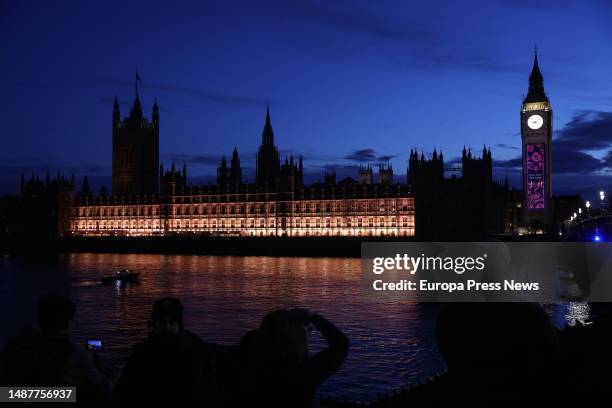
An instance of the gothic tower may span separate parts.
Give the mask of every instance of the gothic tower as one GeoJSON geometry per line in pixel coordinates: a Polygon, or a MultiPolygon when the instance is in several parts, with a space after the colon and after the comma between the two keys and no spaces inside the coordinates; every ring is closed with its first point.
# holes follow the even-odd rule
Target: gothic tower
{"type": "Polygon", "coordinates": [[[552,128],[553,114],[549,100],[544,89],[543,77],[540,71],[536,49],[533,67],[529,79],[529,86],[528,93],[523,102],[520,116],[522,145],[523,206],[523,223],[527,228],[545,230],[551,220],[552,214],[551,158],[552,128]]]}
{"type": "Polygon", "coordinates": [[[231,166],[229,172],[229,177],[230,183],[234,185],[242,183],[242,174],[239,156],[236,148],[234,148],[231,161],[231,166]]]}
{"type": "Polygon", "coordinates": [[[151,122],[143,114],[138,89],[138,76],[135,88],[135,100],[127,117],[122,122],[120,114],[118,101],[116,97],[113,108],[112,147],[112,189],[114,195],[150,195],[159,193],[159,109],[156,100],[153,107],[151,122]]]}
{"type": "Polygon", "coordinates": [[[267,107],[266,119],[262,135],[262,143],[257,154],[256,171],[256,183],[262,187],[275,189],[279,181],[280,169],[280,160],[278,151],[274,143],[274,136],[271,124],[269,106],[267,107]]]}
{"type": "Polygon", "coordinates": [[[217,184],[221,185],[225,185],[228,184],[229,180],[229,170],[227,166],[227,162],[225,156],[222,157],[221,164],[217,170],[217,184]]]}

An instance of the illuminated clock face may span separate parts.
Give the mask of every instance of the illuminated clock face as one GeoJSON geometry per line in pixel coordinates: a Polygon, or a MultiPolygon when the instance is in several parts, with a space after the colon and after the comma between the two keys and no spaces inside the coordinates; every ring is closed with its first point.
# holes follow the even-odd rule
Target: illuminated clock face
{"type": "Polygon", "coordinates": [[[536,114],[534,114],[528,118],[527,123],[530,129],[538,129],[542,127],[543,123],[543,119],[540,115],[536,114]]]}

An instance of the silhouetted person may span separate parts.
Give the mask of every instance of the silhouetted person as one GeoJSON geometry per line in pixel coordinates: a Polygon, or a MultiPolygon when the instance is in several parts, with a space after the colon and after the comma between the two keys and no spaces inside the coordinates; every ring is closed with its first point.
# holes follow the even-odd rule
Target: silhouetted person
{"type": "Polygon", "coordinates": [[[211,347],[195,335],[183,328],[183,307],[180,301],[174,298],[163,298],[156,301],[153,306],[148,338],[135,346],[124,367],[116,391],[116,396],[121,406],[201,406],[213,399],[214,376],[211,347]]]}
{"type": "Polygon", "coordinates": [[[317,406],[316,393],[319,386],[340,368],[348,353],[349,343],[343,332],[323,317],[302,309],[274,311],[265,316],[258,331],[242,341],[242,348],[251,343],[247,366],[243,377],[242,398],[252,406],[281,407],[310,407],[317,406]],[[308,331],[311,326],[318,330],[328,342],[328,348],[310,357],[307,348],[308,331]]]}
{"type": "Polygon", "coordinates": [[[70,337],[75,315],[75,306],[68,298],[55,295],[45,297],[38,303],[38,324],[41,331],[34,333],[24,333],[16,338],[12,338],[8,340],[2,354],[3,361],[4,381],[6,385],[19,386],[77,386],[77,402],[100,402],[107,401],[111,394],[111,383],[102,374],[90,353],[83,347],[79,347],[71,342],[70,337]]]}
{"type": "Polygon", "coordinates": [[[455,303],[445,305],[438,318],[437,327],[438,347],[446,362],[452,390],[444,395],[446,406],[484,406],[488,407],[509,406],[552,406],[555,393],[553,389],[557,382],[556,376],[559,353],[557,333],[548,316],[540,305],[528,303],[455,303]]]}

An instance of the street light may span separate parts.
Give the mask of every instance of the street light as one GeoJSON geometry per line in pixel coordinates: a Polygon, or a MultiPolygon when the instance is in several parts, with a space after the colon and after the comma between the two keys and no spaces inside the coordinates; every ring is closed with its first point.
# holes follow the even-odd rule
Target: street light
{"type": "Polygon", "coordinates": [[[600,199],[602,202],[602,204],[605,198],[605,193],[602,189],[599,193],[600,197],[600,199]]]}
{"type": "Polygon", "coordinates": [[[590,201],[586,201],[585,205],[587,209],[589,209],[591,205],[590,201]]]}
{"type": "Polygon", "coordinates": [[[580,214],[582,214],[582,210],[580,207],[578,210],[579,215],[580,214]]]}

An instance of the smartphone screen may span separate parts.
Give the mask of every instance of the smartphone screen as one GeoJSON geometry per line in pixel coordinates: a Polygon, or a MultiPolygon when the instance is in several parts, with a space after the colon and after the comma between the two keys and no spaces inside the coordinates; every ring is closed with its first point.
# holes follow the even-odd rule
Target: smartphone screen
{"type": "Polygon", "coordinates": [[[103,346],[103,344],[101,340],[87,340],[87,346],[88,350],[97,351],[98,351],[102,350],[103,346]]]}

